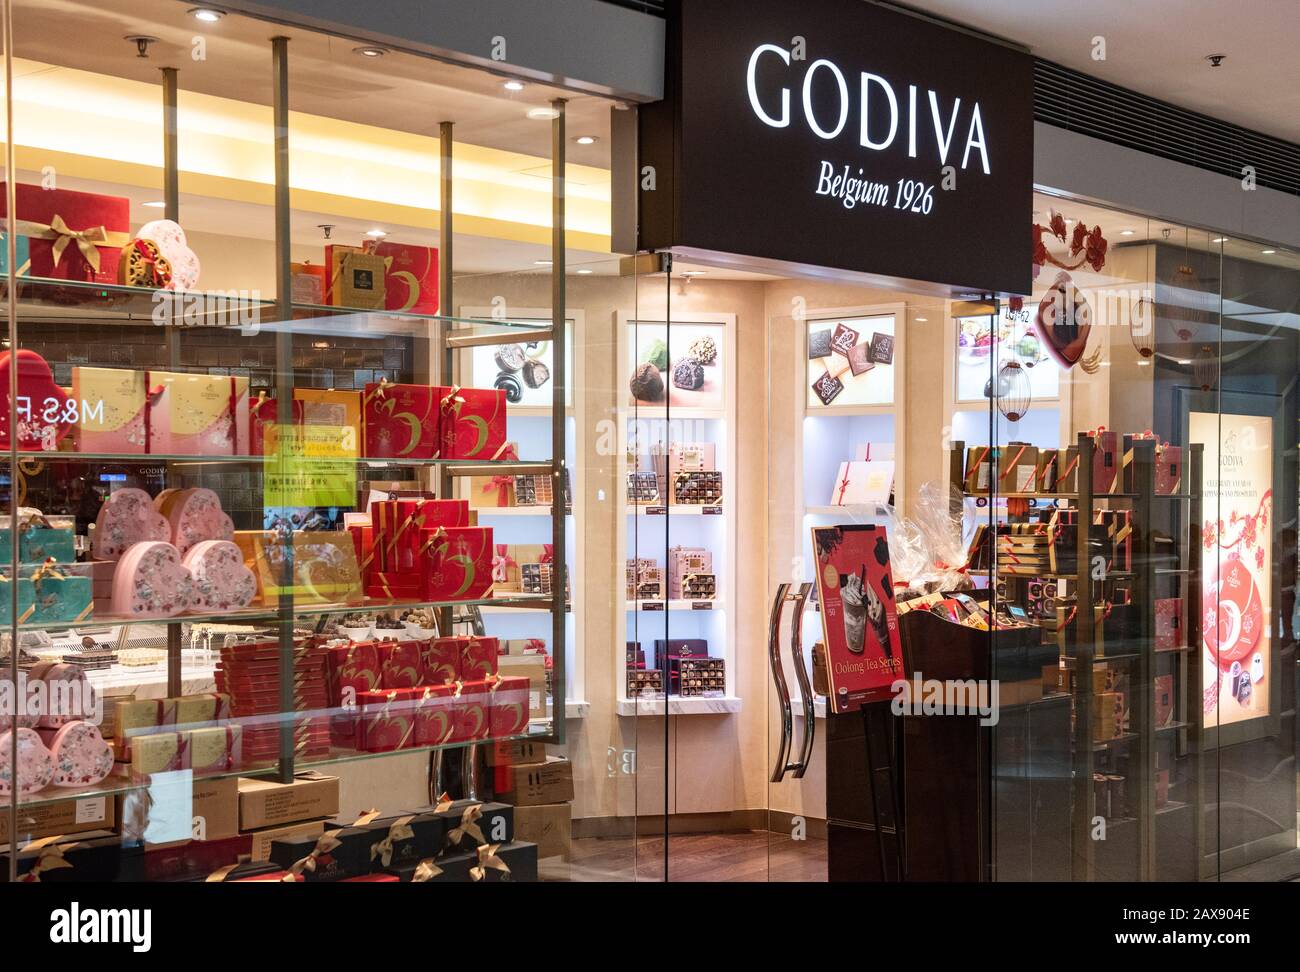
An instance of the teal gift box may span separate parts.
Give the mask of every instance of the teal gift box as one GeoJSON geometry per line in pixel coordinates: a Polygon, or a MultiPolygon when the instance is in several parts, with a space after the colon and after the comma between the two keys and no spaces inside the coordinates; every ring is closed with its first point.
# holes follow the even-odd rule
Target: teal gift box
{"type": "MultiPolygon", "coordinates": [[[[15,275],[20,276],[27,275],[30,271],[29,241],[26,236],[18,235],[15,240],[16,264],[18,268],[15,275]]],[[[4,233],[0,233],[0,274],[8,275],[8,247],[4,233]]]]}
{"type": "MultiPolygon", "coordinates": [[[[26,565],[40,565],[51,559],[57,563],[72,563],[76,561],[75,536],[73,529],[30,525],[20,530],[19,543],[19,563],[26,565]]],[[[8,528],[0,528],[0,561],[7,559],[10,546],[10,532],[8,528]]]]}
{"type": "MultiPolygon", "coordinates": [[[[34,614],[34,605],[35,595],[33,582],[27,578],[20,578],[18,582],[18,609],[20,618],[25,616],[29,622],[34,614]]],[[[13,623],[11,586],[12,580],[8,575],[0,575],[0,624],[8,625],[13,623]]]]}
{"type": "MultiPolygon", "coordinates": [[[[90,619],[93,614],[93,583],[91,577],[69,576],[52,566],[37,570],[27,583],[31,584],[33,612],[28,621],[33,624],[75,623],[90,619]]],[[[22,603],[23,591],[20,579],[19,597],[22,603]]]]}

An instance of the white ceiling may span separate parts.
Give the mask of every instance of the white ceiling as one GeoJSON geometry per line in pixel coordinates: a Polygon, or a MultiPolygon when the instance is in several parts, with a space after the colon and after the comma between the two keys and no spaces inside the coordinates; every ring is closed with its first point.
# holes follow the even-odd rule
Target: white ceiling
{"type": "Polygon", "coordinates": [[[1174,104],[1294,142],[1300,141],[1300,0],[1088,0],[907,0],[906,5],[1026,46],[1035,55],[1174,104]],[[1095,37],[1105,38],[1105,61],[1092,59],[1095,37]],[[1204,58],[1211,54],[1227,54],[1227,59],[1215,69],[1204,58]]]}

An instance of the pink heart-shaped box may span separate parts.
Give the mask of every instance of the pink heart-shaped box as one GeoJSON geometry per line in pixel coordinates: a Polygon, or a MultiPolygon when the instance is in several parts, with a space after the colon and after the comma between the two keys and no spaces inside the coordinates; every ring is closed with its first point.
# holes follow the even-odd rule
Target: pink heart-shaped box
{"type": "Polygon", "coordinates": [[[216,612],[237,610],[250,606],[257,593],[257,578],[245,564],[243,554],[235,544],[227,540],[205,540],[194,545],[184,556],[183,563],[192,575],[194,593],[190,610],[196,612],[216,612]]]}
{"type": "Polygon", "coordinates": [[[147,541],[170,541],[172,533],[168,520],[155,509],[153,501],[145,490],[129,487],[114,492],[107,497],[96,518],[96,528],[92,546],[95,558],[101,560],[117,560],[134,544],[147,541]]]}
{"type": "Polygon", "coordinates": [[[114,759],[112,748],[106,743],[97,727],[89,722],[79,720],[68,723],[58,730],[49,748],[53,759],[52,784],[61,787],[75,787],[95,784],[106,778],[113,769],[114,759]]]}
{"type": "Polygon", "coordinates": [[[189,609],[193,599],[193,582],[189,571],[183,564],[179,553],[171,543],[156,541],[146,541],[133,545],[119,560],[113,583],[112,610],[114,614],[129,617],[172,617],[189,609]]]}
{"type": "Polygon", "coordinates": [[[53,757],[36,731],[29,728],[18,728],[17,733],[17,772],[15,773],[11,758],[13,744],[10,731],[0,734],[0,795],[8,796],[12,791],[12,784],[15,777],[18,781],[18,792],[23,795],[35,794],[49,784],[52,778],[54,765],[53,757]]]}

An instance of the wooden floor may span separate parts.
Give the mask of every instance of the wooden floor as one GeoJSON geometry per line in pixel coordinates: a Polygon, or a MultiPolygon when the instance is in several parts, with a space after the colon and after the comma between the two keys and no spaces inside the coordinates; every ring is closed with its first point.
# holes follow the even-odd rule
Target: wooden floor
{"type": "MultiPolygon", "coordinates": [[[[826,842],[818,840],[795,841],[786,836],[755,832],[680,835],[668,838],[667,871],[670,882],[759,882],[774,881],[819,882],[826,880],[826,842]]],[[[665,843],[662,837],[636,838],[586,838],[573,840],[571,858],[567,864],[556,859],[542,861],[539,876],[544,880],[591,881],[664,881],[665,843]]]]}

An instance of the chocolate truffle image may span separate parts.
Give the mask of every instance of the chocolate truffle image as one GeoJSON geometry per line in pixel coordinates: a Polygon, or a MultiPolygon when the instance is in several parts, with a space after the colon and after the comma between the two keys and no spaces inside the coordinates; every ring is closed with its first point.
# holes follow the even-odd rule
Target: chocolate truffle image
{"type": "Polygon", "coordinates": [[[662,339],[656,338],[645,345],[640,358],[641,363],[647,363],[652,365],[660,372],[668,369],[668,352],[666,344],[662,339]]]}
{"type": "Polygon", "coordinates": [[[677,362],[673,370],[672,380],[675,387],[687,390],[696,390],[702,387],[704,383],[704,372],[702,364],[695,358],[687,357],[677,362]]]}
{"type": "Polygon", "coordinates": [[[494,360],[498,367],[504,372],[512,374],[518,372],[523,366],[525,362],[525,355],[523,349],[518,345],[504,345],[497,350],[494,355],[494,360]]]}
{"type": "Polygon", "coordinates": [[[713,338],[707,335],[698,338],[691,342],[688,349],[689,355],[697,360],[704,366],[709,366],[716,363],[718,353],[716,344],[713,338]]]}
{"type": "Polygon", "coordinates": [[[631,392],[636,400],[655,402],[663,400],[664,394],[664,384],[658,369],[651,363],[644,363],[637,366],[630,381],[629,386],[631,392]]]}
{"type": "Polygon", "coordinates": [[[523,366],[523,380],[530,388],[535,389],[539,388],[549,380],[550,376],[549,369],[543,362],[529,359],[523,366]]]}
{"type": "Polygon", "coordinates": [[[519,403],[522,398],[522,387],[518,379],[514,375],[503,373],[498,375],[494,381],[494,388],[503,389],[508,403],[519,403]]]}

